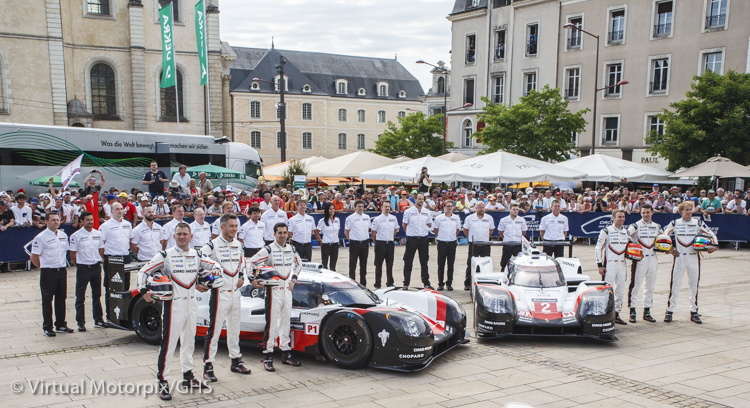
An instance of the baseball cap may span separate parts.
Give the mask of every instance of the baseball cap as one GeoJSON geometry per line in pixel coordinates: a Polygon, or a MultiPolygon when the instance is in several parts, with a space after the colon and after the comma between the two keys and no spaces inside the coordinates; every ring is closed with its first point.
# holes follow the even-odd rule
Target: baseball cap
{"type": "Polygon", "coordinates": [[[116,198],[117,197],[113,194],[109,194],[106,196],[107,200],[111,200],[116,198]]]}
{"type": "Polygon", "coordinates": [[[171,204],[177,203],[177,200],[176,199],[172,199],[170,203],[171,204]]]}
{"type": "Polygon", "coordinates": [[[143,196],[139,199],[142,201],[148,201],[148,197],[147,196],[143,196]]]}
{"type": "Polygon", "coordinates": [[[480,195],[485,195],[485,192],[484,191],[480,191],[479,194],[480,195]]]}
{"type": "Polygon", "coordinates": [[[128,196],[129,195],[125,192],[122,192],[118,194],[117,197],[122,197],[127,198],[128,196]]]}
{"type": "Polygon", "coordinates": [[[708,190],[708,194],[713,194],[711,193],[715,194],[715,191],[713,190],[708,190]]]}
{"type": "Polygon", "coordinates": [[[35,197],[30,200],[30,204],[39,204],[39,199],[35,197]]]}
{"type": "Polygon", "coordinates": [[[495,195],[489,195],[488,198],[490,200],[495,200],[497,199],[495,195]]]}
{"type": "Polygon", "coordinates": [[[21,189],[18,189],[17,193],[25,193],[25,190],[23,188],[19,188],[21,189]]]}
{"type": "Polygon", "coordinates": [[[660,184],[656,183],[651,186],[653,187],[659,187],[659,185],[660,184]]]}
{"type": "Polygon", "coordinates": [[[417,189],[413,190],[412,189],[411,194],[417,194],[417,190],[415,190],[417,189]]]}
{"type": "Polygon", "coordinates": [[[460,194],[459,198],[465,198],[465,195],[464,194],[460,194]]]}
{"type": "Polygon", "coordinates": [[[80,203],[83,201],[81,199],[77,199],[73,202],[76,203],[80,203]]]}
{"type": "Polygon", "coordinates": [[[447,191],[445,190],[441,190],[441,194],[445,194],[443,193],[447,194],[447,191]]]}
{"type": "Polygon", "coordinates": [[[679,190],[679,188],[675,186],[674,186],[670,188],[670,192],[672,190],[679,190]]]}

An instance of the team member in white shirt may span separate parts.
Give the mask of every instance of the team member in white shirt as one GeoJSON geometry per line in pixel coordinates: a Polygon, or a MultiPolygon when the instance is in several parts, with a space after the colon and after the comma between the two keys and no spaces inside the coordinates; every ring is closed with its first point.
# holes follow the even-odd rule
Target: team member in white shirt
{"type": "Polygon", "coordinates": [[[367,262],[369,251],[369,244],[371,220],[369,215],[364,214],[364,201],[358,199],[355,203],[355,212],[347,217],[345,223],[345,235],[349,241],[349,275],[351,279],[356,279],[356,269],[358,259],[360,266],[360,284],[366,287],[367,262]]]}
{"type": "Polygon", "coordinates": [[[486,245],[482,246],[475,246],[473,242],[489,241],[490,237],[495,229],[494,218],[490,215],[485,213],[485,203],[479,202],[476,207],[476,213],[470,215],[465,218],[463,227],[465,236],[469,239],[469,256],[467,259],[466,275],[464,283],[464,290],[470,290],[471,280],[471,257],[487,257],[491,256],[491,247],[486,245]]]}
{"type": "Polygon", "coordinates": [[[249,219],[242,225],[237,234],[238,240],[243,244],[244,252],[244,256],[247,258],[251,257],[257,253],[265,244],[264,240],[265,230],[265,224],[260,222],[261,214],[261,210],[256,206],[249,207],[249,219]]]}
{"type": "Polygon", "coordinates": [[[33,225],[33,211],[30,206],[26,205],[25,206],[26,198],[25,194],[21,193],[16,196],[16,201],[17,205],[10,208],[14,215],[15,219],[14,226],[19,227],[27,227],[33,225]]]}
{"type": "MultiPolygon", "coordinates": [[[[212,240],[216,238],[221,235],[221,228],[220,221],[221,217],[218,217],[213,223],[211,227],[211,234],[212,240]]],[[[225,201],[222,205],[222,215],[227,214],[232,214],[234,205],[231,201],[225,201]]],[[[236,240],[236,235],[235,238],[236,240]]]]}
{"type": "Polygon", "coordinates": [[[163,227],[154,221],[155,217],[152,205],[144,205],[142,211],[144,220],[133,229],[130,238],[130,245],[131,251],[137,255],[138,261],[143,262],[149,262],[159,251],[163,250],[161,239],[163,232],[163,227]]]}
{"type": "MultiPolygon", "coordinates": [[[[519,204],[513,202],[510,206],[510,214],[499,221],[498,226],[498,233],[504,242],[521,242],[528,228],[526,221],[523,217],[518,216],[519,210],[519,204]]],[[[503,247],[503,254],[501,260],[501,270],[504,270],[511,257],[522,251],[522,245],[510,245],[503,247]]]]}
{"type": "Polygon", "coordinates": [[[384,260],[386,264],[386,287],[394,286],[393,269],[395,246],[394,242],[395,236],[399,229],[397,218],[390,214],[391,210],[391,203],[387,200],[383,200],[381,207],[381,214],[373,219],[371,227],[371,235],[372,239],[375,244],[375,283],[374,287],[377,289],[381,287],[382,270],[384,260]]]}
{"type": "Polygon", "coordinates": [[[319,220],[317,226],[315,233],[316,238],[321,246],[321,253],[323,268],[329,269],[334,271],[337,263],[340,226],[340,222],[335,213],[335,208],[332,203],[326,202],[323,207],[324,217],[319,220]]]}
{"type": "Polygon", "coordinates": [[[109,302],[108,287],[109,289],[108,264],[109,258],[113,256],[123,257],[125,263],[129,262],[130,237],[132,230],[132,224],[123,218],[123,210],[122,205],[118,202],[111,204],[112,218],[100,225],[101,238],[99,248],[103,261],[105,297],[105,310],[109,310],[108,306],[109,302]]]}
{"type": "MultiPolygon", "coordinates": [[[[560,202],[556,200],[551,203],[551,209],[552,213],[542,217],[540,224],[540,232],[541,238],[545,241],[555,242],[564,240],[569,230],[568,218],[560,213],[560,202]]],[[[544,246],[543,251],[546,254],[552,257],[564,257],[564,246],[544,246]]]]}
{"type": "Polygon", "coordinates": [[[199,249],[204,245],[211,240],[211,226],[205,220],[205,211],[201,208],[197,208],[194,213],[194,221],[190,225],[193,237],[190,242],[190,248],[199,249]]]}
{"type": "Polygon", "coordinates": [[[457,244],[457,235],[459,234],[462,224],[459,216],[452,213],[455,206],[453,200],[447,200],[443,203],[444,213],[437,216],[433,222],[434,234],[437,240],[438,260],[438,291],[445,290],[446,284],[449,291],[453,290],[452,284],[454,272],[454,267],[457,244]],[[445,280],[445,270],[447,260],[447,280],[445,280]]]}
{"type": "Polygon", "coordinates": [[[43,328],[44,335],[50,337],[56,336],[56,332],[71,333],[75,330],[68,328],[65,320],[66,310],[65,306],[67,281],[66,260],[66,254],[68,250],[68,237],[63,231],[58,229],[60,222],[60,216],[55,212],[50,212],[46,218],[47,228],[34,238],[31,253],[31,262],[40,269],[40,285],[42,296],[43,328]],[[52,317],[54,300],[55,313],[54,332],[52,317]]]}
{"type": "Polygon", "coordinates": [[[280,198],[277,196],[273,196],[270,201],[271,205],[263,214],[261,217],[261,222],[263,222],[265,226],[265,233],[264,237],[265,245],[269,245],[275,241],[273,230],[274,226],[278,223],[288,223],[287,213],[280,208],[280,198]]]}
{"type": "Polygon", "coordinates": [[[170,221],[163,225],[161,238],[162,250],[170,248],[176,245],[174,234],[176,226],[183,222],[184,212],[184,206],[177,204],[173,204],[171,210],[174,218],[170,221]]]}
{"type": "Polygon", "coordinates": [[[297,206],[297,214],[292,217],[289,221],[289,238],[292,244],[303,261],[311,261],[312,257],[312,251],[311,238],[315,229],[315,222],[312,216],[306,214],[307,208],[307,203],[303,200],[298,200],[296,204],[297,206]]]}
{"type": "Polygon", "coordinates": [[[85,324],[85,300],[87,285],[91,286],[93,320],[96,328],[106,328],[107,324],[103,321],[103,314],[100,300],[101,296],[102,280],[100,262],[101,264],[101,255],[99,251],[99,243],[101,239],[101,232],[93,228],[94,222],[93,213],[83,211],[80,216],[84,226],[70,236],[70,255],[71,263],[76,266],[76,299],[75,303],[76,317],[79,332],[86,331],[85,324]]]}
{"type": "Polygon", "coordinates": [[[418,252],[421,269],[421,279],[425,288],[434,289],[430,286],[428,265],[429,257],[429,245],[428,236],[432,219],[430,211],[424,205],[424,193],[417,193],[415,205],[404,211],[402,221],[403,227],[407,235],[407,239],[404,257],[404,288],[409,286],[413,264],[414,255],[418,252]]]}

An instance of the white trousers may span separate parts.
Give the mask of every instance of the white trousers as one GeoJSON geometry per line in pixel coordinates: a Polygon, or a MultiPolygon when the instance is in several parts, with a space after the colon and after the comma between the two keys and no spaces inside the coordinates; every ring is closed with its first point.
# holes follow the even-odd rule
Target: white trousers
{"type": "Polygon", "coordinates": [[[288,287],[288,281],[281,280],[280,285],[276,287],[266,288],[266,325],[264,337],[265,347],[264,353],[272,353],[277,345],[283,351],[291,351],[290,324],[292,305],[292,292],[288,287]]]}
{"type": "Polygon", "coordinates": [[[638,295],[645,279],[645,285],[643,289],[643,308],[651,308],[653,304],[653,296],[657,272],[658,258],[653,252],[651,253],[644,253],[644,259],[637,262],[633,262],[631,270],[631,280],[628,295],[628,308],[636,308],[638,304],[638,295]]]}
{"type": "Polygon", "coordinates": [[[234,288],[231,289],[223,287],[211,290],[209,305],[209,311],[210,321],[204,344],[204,363],[211,363],[215,361],[217,352],[219,339],[223,330],[226,330],[226,340],[230,359],[241,358],[239,342],[241,317],[241,292],[234,288]]]}
{"type": "Polygon", "coordinates": [[[623,301],[625,294],[627,275],[627,268],[625,260],[607,260],[606,267],[606,271],[604,280],[614,286],[615,300],[615,310],[618,314],[621,310],[623,301]]]}
{"type": "Polygon", "coordinates": [[[681,289],[682,281],[687,270],[690,305],[690,312],[698,312],[697,300],[698,296],[698,288],[700,277],[700,257],[698,253],[693,252],[691,253],[681,249],[679,256],[674,258],[674,260],[671,277],[670,291],[667,312],[673,312],[677,304],[677,298],[681,289]]]}
{"type": "Polygon", "coordinates": [[[161,381],[169,381],[171,361],[175,352],[178,340],[180,341],[180,357],[183,373],[190,371],[194,368],[193,359],[197,318],[197,305],[194,296],[184,296],[177,299],[163,302],[162,321],[162,338],[157,367],[157,378],[161,381]]]}

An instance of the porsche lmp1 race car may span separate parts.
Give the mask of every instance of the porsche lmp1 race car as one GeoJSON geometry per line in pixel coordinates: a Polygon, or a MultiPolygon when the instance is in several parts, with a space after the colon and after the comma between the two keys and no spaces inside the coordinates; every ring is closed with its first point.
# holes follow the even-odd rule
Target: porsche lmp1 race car
{"type": "MultiPolygon", "coordinates": [[[[291,345],[294,350],[322,357],[344,368],[356,368],[366,366],[402,371],[414,371],[426,368],[436,357],[465,342],[466,316],[460,304],[436,291],[388,288],[371,291],[345,276],[322,268],[321,264],[305,263],[293,291],[293,308],[291,320],[291,345]]],[[[129,289],[129,271],[137,272],[137,265],[110,264],[110,282],[108,318],[116,326],[134,331],[144,341],[151,344],[159,344],[161,340],[161,302],[147,303],[136,289],[129,289]]],[[[261,348],[265,325],[265,310],[264,289],[254,289],[247,280],[242,288],[241,339],[261,348]]],[[[204,337],[209,325],[209,293],[195,292],[198,303],[197,324],[197,336],[204,337]]],[[[226,330],[222,330],[221,337],[226,338],[226,330]]]]}
{"type": "MultiPolygon", "coordinates": [[[[504,271],[494,271],[492,257],[473,257],[471,261],[472,295],[474,310],[474,327],[478,338],[495,338],[512,335],[576,335],[606,341],[617,341],[615,331],[614,293],[611,285],[605,281],[593,280],[583,274],[578,258],[552,258],[541,252],[532,244],[525,240],[521,242],[503,243],[493,242],[478,242],[473,245],[522,245],[522,251],[511,259],[504,271]]],[[[570,246],[569,241],[552,244],[570,246]]]]}

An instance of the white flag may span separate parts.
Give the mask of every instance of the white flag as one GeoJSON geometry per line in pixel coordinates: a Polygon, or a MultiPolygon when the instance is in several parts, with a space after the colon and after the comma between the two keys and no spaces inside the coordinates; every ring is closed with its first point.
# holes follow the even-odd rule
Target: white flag
{"type": "Polygon", "coordinates": [[[82,154],[72,162],[62,169],[61,174],[62,189],[66,190],[68,185],[72,180],[74,176],[80,173],[81,162],[84,154],[82,154]]]}

